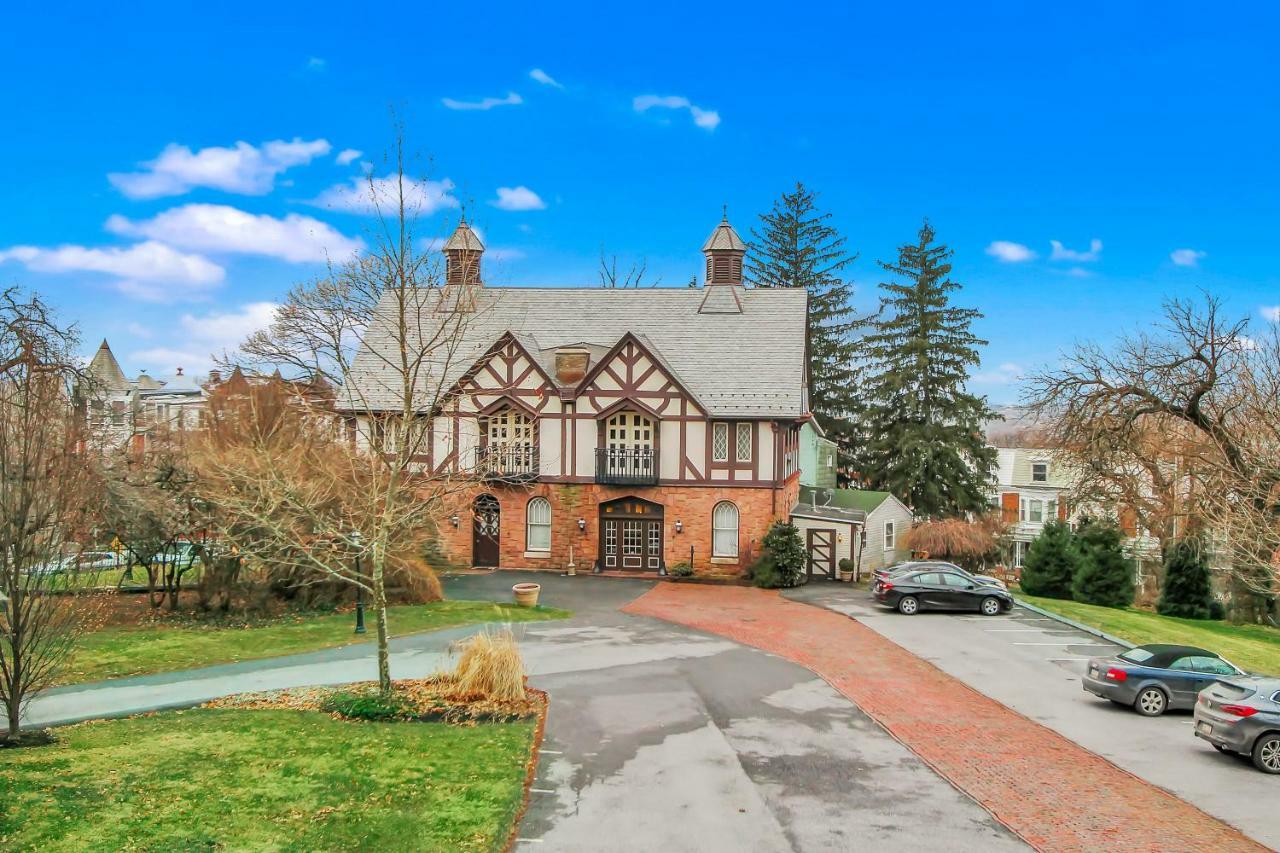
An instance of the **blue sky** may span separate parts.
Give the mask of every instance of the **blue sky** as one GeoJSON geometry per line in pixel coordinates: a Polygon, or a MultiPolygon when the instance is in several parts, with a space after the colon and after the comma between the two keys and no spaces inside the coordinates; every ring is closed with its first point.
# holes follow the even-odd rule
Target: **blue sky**
{"type": "Polygon", "coordinates": [[[94,4],[24,4],[8,11],[0,40],[0,282],[39,289],[81,326],[87,351],[106,335],[128,371],[194,369],[261,320],[290,284],[321,272],[320,257],[354,249],[371,222],[336,193],[369,163],[382,175],[394,107],[405,123],[418,173],[433,181],[425,233],[444,233],[465,204],[491,248],[488,278],[494,284],[592,284],[601,247],[626,263],[642,257],[665,285],[681,285],[700,270],[700,246],[724,205],[745,237],[759,212],[798,179],[815,189],[861,257],[851,269],[861,306],[873,306],[879,267],[927,216],[952,248],[963,301],[986,313],[977,331],[991,340],[974,387],[999,403],[1015,399],[1019,371],[1050,361],[1075,338],[1108,338],[1151,322],[1163,298],[1209,289],[1261,325],[1280,300],[1280,276],[1275,269],[1280,188],[1276,143],[1280,122],[1272,6],[1088,4],[733,5],[649,3],[629,13],[594,4],[415,4],[399,9],[313,3],[244,5],[238,14],[205,4],[131,4],[128,13],[94,4]]]}

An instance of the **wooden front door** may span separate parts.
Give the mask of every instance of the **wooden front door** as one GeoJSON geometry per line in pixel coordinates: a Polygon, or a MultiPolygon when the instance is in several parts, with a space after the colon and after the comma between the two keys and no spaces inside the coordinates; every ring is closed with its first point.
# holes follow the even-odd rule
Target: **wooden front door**
{"type": "Polygon", "coordinates": [[[500,506],[496,498],[491,495],[480,495],[473,504],[473,550],[472,565],[479,567],[497,567],[499,562],[500,506]]]}
{"type": "Polygon", "coordinates": [[[663,565],[663,537],[664,513],[661,505],[636,498],[623,498],[600,505],[600,567],[606,571],[659,572],[663,565]]]}
{"type": "Polygon", "coordinates": [[[809,580],[816,576],[825,576],[832,579],[836,579],[836,531],[832,529],[808,529],[807,534],[808,559],[807,574],[809,580]]]}

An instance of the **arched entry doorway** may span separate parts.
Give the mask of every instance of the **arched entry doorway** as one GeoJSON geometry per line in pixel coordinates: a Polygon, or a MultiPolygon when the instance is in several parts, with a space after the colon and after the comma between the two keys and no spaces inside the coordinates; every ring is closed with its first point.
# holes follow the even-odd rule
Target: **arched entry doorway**
{"type": "Polygon", "coordinates": [[[600,566],[605,571],[638,571],[659,572],[663,565],[664,510],[662,505],[634,497],[626,497],[600,504],[600,566]]]}
{"type": "Polygon", "coordinates": [[[495,496],[484,494],[477,497],[473,504],[473,548],[472,565],[479,567],[496,567],[499,563],[500,505],[495,496]]]}

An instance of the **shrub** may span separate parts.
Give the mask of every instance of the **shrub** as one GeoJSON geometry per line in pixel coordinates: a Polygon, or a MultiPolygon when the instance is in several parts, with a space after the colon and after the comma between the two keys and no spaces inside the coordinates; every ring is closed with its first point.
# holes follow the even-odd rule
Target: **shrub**
{"type": "Polygon", "coordinates": [[[672,565],[669,569],[669,574],[675,577],[685,578],[693,576],[694,572],[693,568],[688,561],[682,561],[672,565]]]}
{"type": "Polygon", "coordinates": [[[1162,615],[1194,619],[1211,619],[1213,599],[1210,584],[1210,572],[1206,561],[1203,541],[1197,537],[1188,537],[1169,544],[1164,556],[1164,580],[1156,611],[1162,615]]]}
{"type": "Polygon", "coordinates": [[[1064,522],[1054,521],[1045,524],[1040,534],[1029,546],[1024,560],[1020,582],[1021,589],[1028,595],[1069,600],[1072,596],[1072,586],[1081,558],[1074,536],[1069,526],[1064,522]]]}
{"type": "Polygon", "coordinates": [[[1088,521],[1082,525],[1077,534],[1081,558],[1072,586],[1073,597],[1078,602],[1110,607],[1122,608],[1132,605],[1135,590],[1133,562],[1123,554],[1121,530],[1114,524],[1094,521],[1088,521]]]}
{"type": "Polygon", "coordinates": [[[765,588],[780,588],[797,586],[802,580],[808,556],[798,530],[792,523],[778,519],[770,528],[763,540],[763,554],[752,566],[750,572],[752,580],[756,585],[765,588]]]}
{"type": "Polygon", "coordinates": [[[508,629],[495,633],[484,631],[459,642],[456,646],[461,652],[457,665],[453,673],[444,676],[461,695],[482,697],[499,700],[522,700],[526,698],[524,686],[525,671],[516,641],[508,629]]]}
{"type": "Polygon", "coordinates": [[[321,703],[321,710],[327,713],[335,713],[345,718],[372,721],[381,721],[411,719],[415,714],[413,704],[406,698],[394,693],[384,694],[376,690],[370,690],[366,692],[339,692],[326,697],[321,703]]]}
{"type": "Polygon", "coordinates": [[[843,558],[839,560],[838,567],[841,572],[853,574],[856,570],[857,566],[854,560],[847,558],[843,558]]]}

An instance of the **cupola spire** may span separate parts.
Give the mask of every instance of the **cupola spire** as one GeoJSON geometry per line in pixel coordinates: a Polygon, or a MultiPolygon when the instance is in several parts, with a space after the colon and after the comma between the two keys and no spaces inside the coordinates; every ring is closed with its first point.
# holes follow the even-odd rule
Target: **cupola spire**
{"type": "Polygon", "coordinates": [[[741,285],[743,281],[743,262],[746,246],[728,220],[726,204],[721,223],[715,228],[705,243],[702,250],[706,258],[706,285],[741,285]]]}
{"type": "Polygon", "coordinates": [[[481,258],[484,251],[484,246],[479,237],[467,222],[464,215],[455,231],[443,246],[443,251],[446,256],[446,284],[482,284],[481,269],[481,258]]]}

